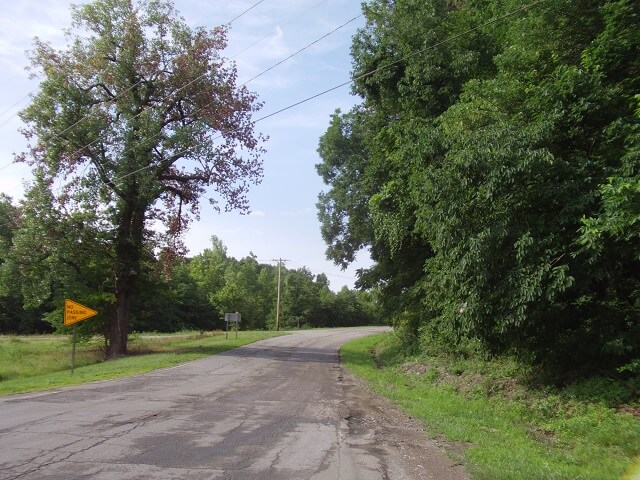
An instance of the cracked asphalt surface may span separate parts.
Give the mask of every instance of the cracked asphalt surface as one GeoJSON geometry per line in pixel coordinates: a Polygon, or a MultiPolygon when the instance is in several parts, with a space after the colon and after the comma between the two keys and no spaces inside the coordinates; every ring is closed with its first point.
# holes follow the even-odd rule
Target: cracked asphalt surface
{"type": "Polygon", "coordinates": [[[384,330],[378,326],[348,329],[307,331],[267,340],[198,361],[129,378],[35,394],[0,398],[0,479],[102,479],[341,480],[466,479],[463,468],[446,457],[438,444],[426,439],[421,428],[347,374],[340,368],[338,350],[345,341],[384,330]]]}

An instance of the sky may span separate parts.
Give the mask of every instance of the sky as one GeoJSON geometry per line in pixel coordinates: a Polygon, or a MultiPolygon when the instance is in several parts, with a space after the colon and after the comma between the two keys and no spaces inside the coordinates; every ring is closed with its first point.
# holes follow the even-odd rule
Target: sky
{"type": "MultiPolygon", "coordinates": [[[[337,107],[345,111],[358,102],[347,85],[256,124],[256,130],[270,137],[265,146],[268,152],[263,156],[264,178],[260,184],[252,187],[248,195],[251,211],[248,215],[212,211],[207,202],[208,194],[203,197],[200,220],[192,223],[185,239],[191,257],[211,246],[210,239],[214,234],[226,245],[229,255],[239,259],[253,253],[260,263],[275,263],[275,259],[286,259],[287,268],[308,268],[313,274],[326,273],[333,291],[346,286],[353,288],[357,269],[369,266],[371,262],[366,253],[361,254],[353,265],[343,271],[326,258],[316,207],[318,194],[328,188],[316,173],[315,165],[321,161],[316,151],[319,138],[326,130],[331,115],[337,107]]],[[[312,46],[247,84],[265,105],[254,118],[265,116],[349,80],[351,67],[350,48],[352,36],[364,25],[360,2],[355,0],[174,0],[175,7],[191,27],[214,27],[241,16],[232,22],[225,55],[237,63],[239,84],[250,79],[313,42],[312,46]]],[[[24,184],[31,176],[29,167],[12,163],[15,154],[26,150],[26,142],[19,132],[21,122],[16,113],[29,104],[29,96],[38,91],[38,81],[29,78],[27,53],[36,36],[59,48],[66,45],[62,30],[70,26],[69,0],[0,0],[4,10],[0,22],[0,189],[17,201],[23,196],[24,184]]]]}

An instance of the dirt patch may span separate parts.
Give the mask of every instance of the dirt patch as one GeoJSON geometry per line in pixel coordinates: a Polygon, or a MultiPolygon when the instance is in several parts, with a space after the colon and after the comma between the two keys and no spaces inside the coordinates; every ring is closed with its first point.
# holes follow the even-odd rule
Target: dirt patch
{"type": "Polygon", "coordinates": [[[424,376],[428,378],[424,380],[433,383],[438,386],[442,386],[446,385],[452,387],[455,391],[465,395],[472,395],[479,392],[487,396],[494,396],[506,400],[521,399],[527,396],[526,389],[521,385],[517,379],[509,377],[501,378],[492,378],[479,373],[465,372],[451,372],[444,367],[440,366],[435,366],[425,362],[414,362],[403,363],[402,369],[405,374],[416,376],[424,376]]]}
{"type": "Polygon", "coordinates": [[[381,347],[382,346],[378,344],[375,348],[371,350],[371,358],[373,359],[375,366],[379,369],[383,369],[385,365],[382,362],[379,357],[381,347]]]}
{"type": "Polygon", "coordinates": [[[625,405],[618,408],[617,411],[621,413],[627,413],[632,415],[636,417],[640,417],[640,406],[629,406],[625,405]]]}
{"type": "Polygon", "coordinates": [[[463,442],[449,443],[429,438],[422,424],[410,416],[399,411],[390,401],[368,389],[361,380],[343,371],[341,375],[346,400],[347,412],[344,417],[347,422],[351,436],[362,440],[361,448],[366,448],[376,454],[381,460],[385,477],[394,480],[468,480],[468,476],[461,462],[464,451],[469,445],[463,442]]]}
{"type": "Polygon", "coordinates": [[[551,446],[555,445],[556,441],[555,433],[552,431],[540,428],[532,428],[528,430],[528,435],[532,438],[538,442],[546,445],[551,446]]]}
{"type": "Polygon", "coordinates": [[[433,369],[429,364],[421,362],[406,362],[402,367],[403,371],[407,374],[412,375],[423,375],[425,374],[433,369]]]}

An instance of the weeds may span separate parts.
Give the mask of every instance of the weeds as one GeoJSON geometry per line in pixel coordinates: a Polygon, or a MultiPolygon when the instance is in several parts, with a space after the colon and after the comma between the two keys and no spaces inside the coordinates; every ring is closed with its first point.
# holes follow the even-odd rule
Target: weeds
{"type": "Polygon", "coordinates": [[[469,443],[464,453],[464,463],[474,479],[499,480],[574,479],[603,480],[618,480],[640,454],[640,418],[633,415],[638,406],[638,389],[635,379],[593,379],[578,381],[564,387],[545,385],[535,381],[536,369],[511,358],[484,359],[480,356],[453,357],[440,352],[427,357],[405,357],[398,341],[391,335],[383,335],[354,341],[342,348],[342,357],[347,368],[366,379],[375,390],[389,397],[410,414],[422,420],[432,437],[445,437],[450,443],[469,443]]]}

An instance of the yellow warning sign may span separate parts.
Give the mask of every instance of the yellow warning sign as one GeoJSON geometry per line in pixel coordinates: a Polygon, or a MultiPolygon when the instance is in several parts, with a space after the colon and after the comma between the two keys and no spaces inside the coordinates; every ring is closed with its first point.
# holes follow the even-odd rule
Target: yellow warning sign
{"type": "Polygon", "coordinates": [[[69,299],[65,299],[64,325],[67,326],[79,322],[91,317],[95,316],[98,312],[74,301],[69,299]]]}

